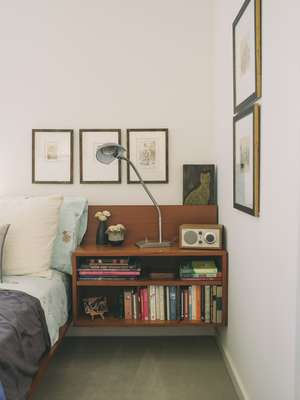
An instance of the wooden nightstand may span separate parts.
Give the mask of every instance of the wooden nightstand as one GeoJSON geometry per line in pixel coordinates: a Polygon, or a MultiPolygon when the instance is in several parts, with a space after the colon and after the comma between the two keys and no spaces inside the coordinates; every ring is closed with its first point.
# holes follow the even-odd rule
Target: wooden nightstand
{"type": "MultiPolygon", "coordinates": [[[[73,296],[73,321],[75,326],[96,327],[111,327],[170,326],[200,326],[207,327],[227,325],[227,298],[228,284],[227,255],[226,250],[198,250],[182,249],[176,244],[171,248],[142,249],[135,246],[135,242],[142,239],[146,236],[150,239],[156,237],[157,230],[155,209],[151,206],[90,206],[88,230],[83,245],[75,250],[73,254],[73,276],[72,280],[73,296]],[[218,305],[222,308],[221,317],[217,322],[180,318],[180,309],[176,320],[165,319],[145,320],[139,317],[130,319],[121,318],[114,314],[116,302],[125,289],[135,291],[139,296],[140,288],[148,288],[154,286],[178,288],[179,292],[184,288],[195,286],[203,288],[210,287],[211,302],[213,300],[214,288],[220,288],[222,293],[218,305]],[[133,259],[141,266],[142,274],[137,280],[127,280],[121,279],[105,280],[79,279],[78,268],[90,259],[119,259],[126,258],[133,259]],[[97,223],[94,215],[98,210],[109,209],[112,214],[108,224],[122,223],[127,229],[125,243],[120,247],[104,246],[98,246],[94,245],[97,223]],[[195,260],[206,260],[213,259],[218,268],[219,272],[217,277],[199,281],[193,280],[180,280],[178,276],[179,265],[184,261],[195,260]],[[84,313],[82,299],[95,296],[107,296],[110,311],[105,315],[105,319],[92,319],[84,313]],[[165,280],[148,278],[150,272],[169,272],[173,271],[176,275],[171,279],[165,280]]],[[[163,229],[164,239],[172,240],[178,243],[178,228],[182,223],[217,224],[217,206],[161,206],[163,218],[163,229]]]]}

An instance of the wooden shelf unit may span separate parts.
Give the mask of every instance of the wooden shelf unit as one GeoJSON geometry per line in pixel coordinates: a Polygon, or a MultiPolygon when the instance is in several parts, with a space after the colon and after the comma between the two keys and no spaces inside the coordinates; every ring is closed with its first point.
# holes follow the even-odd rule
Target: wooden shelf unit
{"type": "Polygon", "coordinates": [[[175,245],[169,248],[140,249],[133,244],[137,241],[143,239],[141,232],[150,239],[154,237],[156,216],[155,211],[152,206],[90,206],[88,229],[83,245],[77,248],[72,256],[73,268],[72,286],[73,304],[73,320],[74,326],[83,327],[184,327],[189,326],[214,327],[227,325],[227,301],[228,283],[227,262],[228,256],[226,250],[200,250],[182,249],[178,247],[178,229],[180,224],[187,223],[193,223],[212,224],[217,223],[217,206],[162,206],[164,238],[176,241],[175,245]],[[83,313],[81,300],[88,295],[100,295],[103,290],[119,290],[128,287],[144,287],[149,285],[180,286],[222,285],[222,324],[206,323],[202,321],[188,320],[165,321],[161,320],[152,321],[119,319],[108,316],[104,320],[98,319],[92,320],[83,313]],[[91,258],[104,258],[108,257],[133,257],[141,261],[142,269],[145,263],[145,269],[159,271],[162,264],[166,270],[172,271],[178,270],[178,261],[188,258],[192,259],[211,258],[215,259],[222,273],[222,277],[208,280],[182,280],[178,279],[162,280],[143,278],[136,280],[79,280],[77,270],[82,261],[91,258]],[[98,246],[94,244],[97,223],[94,217],[95,211],[108,209],[113,214],[108,224],[123,223],[127,228],[127,235],[125,243],[120,247],[106,246],[98,246]]]}
{"type": "Polygon", "coordinates": [[[73,321],[75,326],[84,326],[89,327],[93,326],[130,327],[151,327],[166,326],[170,327],[187,326],[213,326],[226,325],[227,321],[227,252],[224,250],[192,250],[192,251],[180,249],[176,246],[168,249],[159,250],[147,249],[140,249],[136,247],[123,247],[115,248],[107,246],[93,246],[92,245],[79,247],[73,254],[73,321]],[[223,320],[222,324],[210,324],[199,321],[175,320],[177,321],[162,321],[120,320],[108,317],[106,320],[95,319],[94,321],[82,313],[80,304],[82,296],[80,290],[84,288],[94,288],[93,294],[96,292],[95,288],[100,287],[104,288],[113,287],[144,287],[150,285],[176,286],[205,285],[222,285],[223,289],[223,320]],[[157,259],[158,255],[164,261],[172,258],[173,262],[181,258],[202,258],[213,257],[218,259],[222,272],[222,277],[204,280],[182,280],[178,279],[166,280],[151,279],[125,280],[79,280],[77,276],[77,269],[83,259],[102,257],[126,257],[129,256],[143,259],[145,261],[148,257],[157,259]]]}

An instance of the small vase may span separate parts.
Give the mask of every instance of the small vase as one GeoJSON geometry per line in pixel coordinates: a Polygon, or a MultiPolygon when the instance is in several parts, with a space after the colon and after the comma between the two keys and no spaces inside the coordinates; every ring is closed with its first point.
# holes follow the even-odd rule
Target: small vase
{"type": "Polygon", "coordinates": [[[108,240],[110,244],[114,246],[118,246],[121,245],[124,241],[124,232],[108,232],[108,240]]]}
{"type": "Polygon", "coordinates": [[[108,243],[108,240],[106,232],[107,226],[107,222],[105,221],[101,221],[98,226],[96,236],[96,244],[99,245],[104,245],[108,243]]]}

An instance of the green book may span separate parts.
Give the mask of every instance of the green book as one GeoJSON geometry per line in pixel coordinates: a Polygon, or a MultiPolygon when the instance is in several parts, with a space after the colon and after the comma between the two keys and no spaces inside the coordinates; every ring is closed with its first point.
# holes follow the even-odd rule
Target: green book
{"type": "Polygon", "coordinates": [[[191,261],[191,267],[194,269],[217,269],[216,265],[214,260],[210,259],[211,260],[195,260],[191,261]]]}

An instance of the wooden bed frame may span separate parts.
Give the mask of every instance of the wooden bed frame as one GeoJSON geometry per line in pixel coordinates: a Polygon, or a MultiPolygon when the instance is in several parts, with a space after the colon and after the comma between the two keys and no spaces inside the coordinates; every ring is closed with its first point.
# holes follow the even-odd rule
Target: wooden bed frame
{"type": "Polygon", "coordinates": [[[59,331],[59,337],[57,341],[48,353],[44,355],[40,362],[39,369],[34,378],[28,395],[28,400],[31,400],[47,369],[51,359],[55,354],[60,346],[64,338],[71,323],[70,319],[66,324],[61,327],[59,331]]]}

